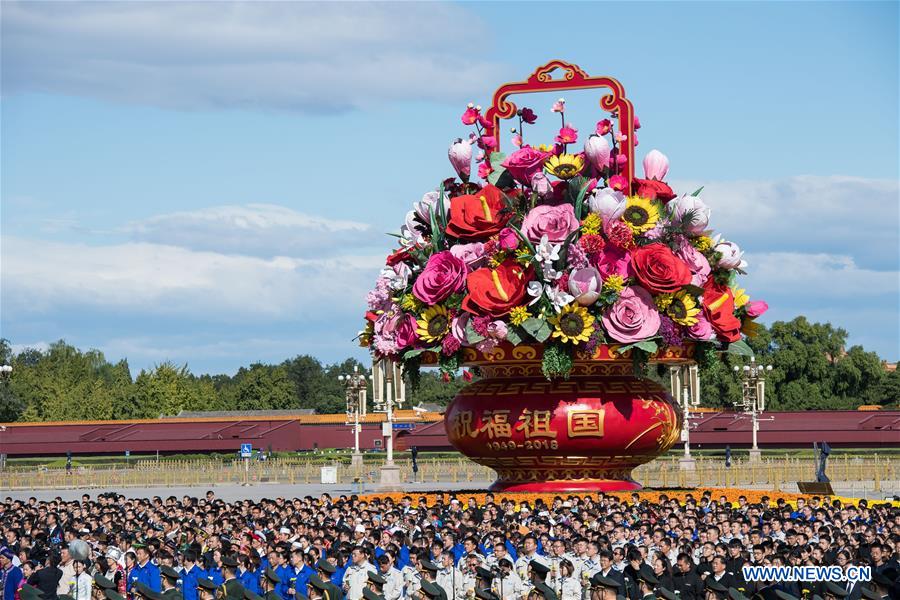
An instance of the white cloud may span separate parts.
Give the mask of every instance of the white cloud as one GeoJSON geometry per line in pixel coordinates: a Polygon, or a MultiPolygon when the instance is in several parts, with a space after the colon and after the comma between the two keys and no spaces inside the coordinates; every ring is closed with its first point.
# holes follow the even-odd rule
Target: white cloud
{"type": "Polygon", "coordinates": [[[853,257],[857,264],[873,269],[897,269],[900,243],[900,182],[893,180],[880,180],[843,176],[798,176],[780,180],[707,182],[683,181],[674,183],[675,189],[687,194],[704,185],[701,196],[712,209],[711,224],[713,228],[748,251],[825,253],[853,257]]]}
{"type": "Polygon", "coordinates": [[[60,316],[80,307],[111,309],[137,315],[175,315],[220,322],[255,320],[267,321],[319,319],[323,316],[362,310],[366,291],[383,260],[383,256],[354,256],[311,259],[276,257],[268,259],[231,255],[146,243],[132,243],[104,246],[59,243],[6,236],[4,240],[4,311],[7,318],[17,313],[51,312],[60,316]]]}
{"type": "Polygon", "coordinates": [[[491,38],[478,16],[467,8],[447,3],[181,2],[82,2],[48,3],[5,2],[3,20],[2,82],[5,94],[26,91],[51,92],[178,109],[241,108],[334,112],[392,100],[465,100],[483,88],[483,81],[498,81],[498,66],[484,60],[483,43],[491,38]]]}
{"type": "Polygon", "coordinates": [[[342,249],[364,246],[379,242],[384,245],[384,235],[374,234],[368,224],[344,220],[335,220],[304,214],[283,206],[268,204],[250,204],[245,206],[220,206],[155,216],[127,224],[122,230],[138,241],[202,250],[270,257],[275,256],[317,256],[330,255],[342,249]]]}

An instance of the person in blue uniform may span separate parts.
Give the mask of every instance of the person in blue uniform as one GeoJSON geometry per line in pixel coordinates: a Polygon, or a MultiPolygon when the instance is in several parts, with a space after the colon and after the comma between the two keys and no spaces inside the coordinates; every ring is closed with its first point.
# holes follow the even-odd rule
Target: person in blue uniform
{"type": "Polygon", "coordinates": [[[158,566],[151,561],[151,556],[149,548],[145,544],[139,543],[134,544],[136,558],[136,562],[129,574],[127,585],[127,591],[132,594],[135,583],[141,583],[146,586],[151,590],[158,593],[161,589],[161,574],[158,566]]]}

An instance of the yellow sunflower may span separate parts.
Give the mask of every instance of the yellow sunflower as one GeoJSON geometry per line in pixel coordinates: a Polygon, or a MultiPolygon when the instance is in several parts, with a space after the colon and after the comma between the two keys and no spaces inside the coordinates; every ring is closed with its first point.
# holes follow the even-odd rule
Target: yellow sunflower
{"type": "Polygon", "coordinates": [[[427,342],[435,342],[439,341],[449,332],[451,325],[451,319],[446,308],[440,305],[435,305],[422,312],[419,319],[417,319],[417,333],[419,338],[427,342]]]}
{"type": "Polygon", "coordinates": [[[562,154],[558,156],[553,156],[545,163],[545,167],[548,172],[560,179],[567,180],[579,174],[583,169],[585,164],[583,156],[567,154],[562,154]]]}
{"type": "Polygon", "coordinates": [[[595,330],[595,317],[588,313],[585,307],[575,304],[571,304],[562,309],[560,314],[547,320],[555,327],[551,337],[560,338],[561,342],[576,344],[580,342],[587,342],[595,330]]]}
{"type": "Polygon", "coordinates": [[[636,196],[628,197],[625,211],[622,217],[636,235],[649,231],[655,227],[660,216],[658,207],[653,201],[636,196]]]}
{"type": "Polygon", "coordinates": [[[694,297],[688,294],[684,289],[675,294],[666,311],[669,317],[675,322],[681,325],[688,326],[695,325],[698,321],[697,316],[701,311],[694,297]]]}

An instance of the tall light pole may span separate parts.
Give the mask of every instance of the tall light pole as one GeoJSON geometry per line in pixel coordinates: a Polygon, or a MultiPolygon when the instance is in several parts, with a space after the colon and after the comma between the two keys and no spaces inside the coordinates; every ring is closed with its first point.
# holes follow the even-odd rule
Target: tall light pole
{"type": "Polygon", "coordinates": [[[388,360],[373,362],[373,399],[376,412],[385,412],[386,418],[382,425],[382,432],[386,440],[386,446],[387,454],[385,464],[381,467],[380,488],[384,490],[400,489],[400,471],[393,461],[394,429],[394,404],[401,408],[405,400],[405,388],[402,377],[402,368],[397,364],[388,360]]]}
{"type": "Polygon", "coordinates": [[[734,404],[750,416],[752,428],[752,445],[749,457],[751,462],[761,461],[761,452],[758,446],[759,421],[772,419],[760,419],[761,414],[765,409],[765,382],[766,374],[772,370],[772,365],[763,365],[756,362],[755,357],[751,356],[749,364],[742,366],[734,366],[734,370],[741,380],[742,392],[742,400],[734,404]]]}
{"type": "Polygon", "coordinates": [[[699,387],[699,369],[697,365],[689,365],[670,368],[670,378],[673,400],[682,407],[683,419],[681,438],[684,443],[684,455],[679,461],[679,467],[684,470],[695,470],[696,462],[690,453],[690,427],[691,410],[699,406],[700,402],[699,387]]]}
{"type": "Polygon", "coordinates": [[[359,435],[361,431],[360,416],[364,416],[366,412],[366,400],[367,380],[366,375],[358,373],[358,366],[354,366],[353,374],[343,374],[338,376],[338,380],[342,383],[345,389],[346,399],[347,424],[352,426],[354,434],[354,452],[351,459],[351,467],[362,468],[363,460],[359,445],[359,435]]]}
{"type": "MultiPolygon", "coordinates": [[[[0,379],[6,384],[13,370],[13,367],[7,364],[0,365],[0,379]]],[[[0,426],[0,470],[4,469],[6,464],[6,455],[2,449],[2,435],[6,430],[6,426],[0,426]]]]}

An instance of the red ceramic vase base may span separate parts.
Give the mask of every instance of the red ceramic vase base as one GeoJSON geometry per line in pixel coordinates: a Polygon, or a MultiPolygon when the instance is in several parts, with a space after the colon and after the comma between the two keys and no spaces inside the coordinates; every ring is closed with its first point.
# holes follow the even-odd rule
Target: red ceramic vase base
{"type": "Polygon", "coordinates": [[[599,479],[578,481],[572,480],[563,480],[540,482],[524,482],[520,483],[497,481],[488,489],[492,492],[523,493],[579,493],[602,492],[626,492],[639,491],[644,488],[640,483],[630,480],[599,479]]]}

